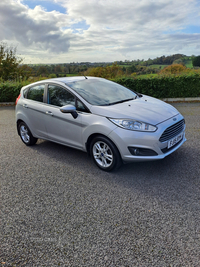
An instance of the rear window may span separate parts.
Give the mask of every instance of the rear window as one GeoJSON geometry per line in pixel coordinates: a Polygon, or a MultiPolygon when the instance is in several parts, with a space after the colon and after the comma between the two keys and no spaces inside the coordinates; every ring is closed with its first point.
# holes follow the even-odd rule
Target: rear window
{"type": "Polygon", "coordinates": [[[29,90],[27,94],[27,99],[34,100],[34,101],[43,102],[44,91],[45,85],[39,85],[29,88],[29,90]]]}

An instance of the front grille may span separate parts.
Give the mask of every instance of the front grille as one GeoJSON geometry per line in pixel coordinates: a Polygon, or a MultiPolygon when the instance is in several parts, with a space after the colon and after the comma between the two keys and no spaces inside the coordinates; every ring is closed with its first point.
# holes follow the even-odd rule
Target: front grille
{"type": "Polygon", "coordinates": [[[185,122],[183,118],[182,120],[174,124],[166,129],[161,136],[159,140],[160,142],[164,142],[169,140],[176,136],[184,130],[184,128],[185,122]]]}

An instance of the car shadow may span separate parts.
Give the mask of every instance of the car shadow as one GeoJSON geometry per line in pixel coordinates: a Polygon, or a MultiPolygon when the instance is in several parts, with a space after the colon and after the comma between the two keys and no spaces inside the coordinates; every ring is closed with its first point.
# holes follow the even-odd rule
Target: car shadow
{"type": "MultiPolygon", "coordinates": [[[[51,142],[47,141],[39,140],[36,146],[31,147],[31,149],[36,150],[44,155],[54,159],[59,162],[78,169],[81,173],[86,173],[95,179],[97,184],[99,179],[105,181],[110,181],[130,190],[132,188],[136,189],[141,193],[150,195],[162,201],[169,203],[177,203],[180,201],[188,207],[189,203],[199,203],[200,198],[196,199],[199,194],[199,181],[200,173],[198,156],[199,152],[198,148],[192,148],[188,145],[182,147],[174,153],[159,161],[143,162],[136,162],[122,165],[121,168],[112,172],[105,172],[96,167],[89,156],[85,152],[51,142]]],[[[191,205],[189,209],[193,209],[191,205]]]]}

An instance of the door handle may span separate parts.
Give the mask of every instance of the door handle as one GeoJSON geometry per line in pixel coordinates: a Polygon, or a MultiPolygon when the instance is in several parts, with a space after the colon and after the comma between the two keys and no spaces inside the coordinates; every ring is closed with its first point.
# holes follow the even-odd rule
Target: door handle
{"type": "Polygon", "coordinates": [[[24,109],[25,108],[28,108],[28,105],[27,104],[23,104],[24,109]]]}
{"type": "Polygon", "coordinates": [[[52,115],[54,114],[50,111],[48,111],[44,112],[48,115],[54,116],[52,115]]]}

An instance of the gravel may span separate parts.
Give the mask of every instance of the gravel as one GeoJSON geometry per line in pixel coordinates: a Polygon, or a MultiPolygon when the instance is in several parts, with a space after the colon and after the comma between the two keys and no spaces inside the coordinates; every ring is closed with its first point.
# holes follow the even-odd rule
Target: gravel
{"type": "Polygon", "coordinates": [[[1,188],[1,266],[111,266],[115,267],[120,266],[159,266],[200,266],[200,103],[179,103],[173,105],[185,116],[187,128],[186,133],[187,142],[173,154],[160,161],[144,163],[134,163],[125,165],[115,172],[106,173],[98,169],[87,155],[83,152],[46,141],[40,140],[32,147],[26,147],[22,142],[17,134],[13,107],[0,107],[0,166],[1,188]]]}

